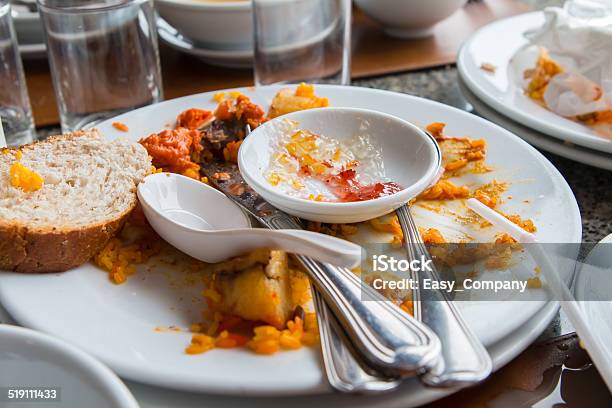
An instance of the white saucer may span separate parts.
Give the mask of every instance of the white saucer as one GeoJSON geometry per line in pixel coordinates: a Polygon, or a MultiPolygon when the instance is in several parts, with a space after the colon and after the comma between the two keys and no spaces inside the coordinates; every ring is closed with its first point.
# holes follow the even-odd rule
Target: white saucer
{"type": "Polygon", "coordinates": [[[468,89],[460,75],[459,80],[459,85],[463,95],[474,108],[476,112],[485,118],[505,128],[523,139],[529,143],[541,149],[578,162],[607,170],[612,170],[612,154],[605,153],[568,143],[536,131],[511,120],[498,112],[489,106],[468,89]]]}
{"type": "MultiPolygon", "coordinates": [[[[50,336],[24,328],[0,323],[0,387],[45,387],[56,388],[57,403],[63,406],[101,408],[106,407],[129,408],[138,408],[138,404],[128,389],[113,372],[92,357],[76,348],[50,336]]],[[[15,400],[15,406],[27,406],[28,402],[15,400]]],[[[56,406],[52,401],[42,402],[42,406],[56,406]]],[[[53,391],[49,390],[46,396],[53,397],[53,391]]]]}
{"type": "Polygon", "coordinates": [[[21,56],[25,59],[41,59],[46,58],[47,55],[46,50],[46,46],[43,42],[38,44],[19,44],[18,48],[21,56]]]}
{"type": "Polygon", "coordinates": [[[612,141],[598,136],[594,130],[584,125],[557,115],[536,103],[526,96],[517,80],[518,76],[509,62],[518,49],[528,43],[522,34],[527,30],[542,25],[544,21],[544,14],[540,12],[532,12],[501,20],[496,21],[480,29],[469,38],[460,51],[457,60],[457,68],[466,85],[472,93],[489,106],[509,118],[523,125],[561,140],[606,153],[612,153],[612,141]],[[484,63],[493,64],[496,68],[495,74],[479,68],[484,63]]]}
{"type": "Polygon", "coordinates": [[[195,56],[212,65],[231,68],[251,68],[253,64],[253,50],[215,50],[205,49],[186,38],[161,18],[157,19],[158,32],[160,39],[173,48],[187,54],[195,56]]]}

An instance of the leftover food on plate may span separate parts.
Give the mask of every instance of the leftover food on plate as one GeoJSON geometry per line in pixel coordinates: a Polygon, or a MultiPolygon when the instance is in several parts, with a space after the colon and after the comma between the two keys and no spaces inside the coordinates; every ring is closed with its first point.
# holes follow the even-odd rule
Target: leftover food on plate
{"type": "Polygon", "coordinates": [[[327,98],[315,96],[314,85],[301,83],[295,90],[288,88],[280,91],[274,98],[271,105],[268,116],[269,118],[273,118],[297,111],[316,108],[321,108],[329,106],[329,102],[327,98]]]}
{"type": "Polygon", "coordinates": [[[137,202],[136,186],[145,176],[151,166],[146,150],[141,145],[121,139],[106,141],[93,129],[50,138],[45,141],[23,146],[18,149],[3,149],[0,153],[0,269],[21,272],[58,272],[73,268],[86,262],[104,247],[122,227],[137,202]]]}
{"type": "MultiPolygon", "coordinates": [[[[180,254],[159,238],[148,224],[136,201],[135,187],[148,173],[165,171],[179,173],[207,183],[200,173],[200,164],[211,160],[235,162],[247,125],[255,128],[273,116],[302,109],[328,106],[329,102],[315,95],[314,86],[302,84],[295,89],[282,90],[276,95],[268,112],[241,93],[231,91],[215,95],[216,110],[194,107],[178,114],[172,127],[144,137],[136,144],[119,139],[108,143],[96,131],[78,132],[21,148],[2,150],[0,161],[0,268],[28,272],[64,271],[90,259],[108,273],[110,282],[123,285],[135,273],[144,274],[154,262],[161,262],[169,269],[182,268],[183,262],[204,288],[198,299],[208,305],[188,329],[192,336],[184,351],[189,354],[200,354],[213,349],[245,348],[259,354],[272,354],[282,350],[292,350],[318,343],[317,318],[313,310],[309,280],[285,252],[270,250],[255,251],[217,264],[207,264],[180,254]],[[166,253],[178,254],[177,259],[167,262],[166,253]]],[[[441,216],[445,222],[420,226],[421,235],[441,265],[465,264],[482,259],[488,269],[507,266],[518,246],[509,236],[493,234],[489,225],[466,208],[464,200],[473,196],[497,211],[510,197],[506,195],[509,183],[487,177],[486,182],[477,176],[496,172],[486,162],[486,142],[481,139],[447,136],[444,122],[427,125],[442,150],[445,171],[441,179],[412,202],[413,209],[441,216]],[[490,241],[491,245],[475,252],[465,244],[490,241]],[[455,225],[473,232],[456,234],[455,225]],[[489,238],[484,239],[477,233],[489,231],[489,238]],[[444,246],[452,241],[457,247],[444,246]]],[[[346,200],[353,197],[355,182],[365,186],[386,183],[375,144],[365,135],[358,135],[353,142],[341,143],[325,135],[315,135],[289,122],[290,131],[278,143],[278,171],[289,183],[287,188],[294,189],[292,177],[316,175],[333,186],[329,191],[307,193],[310,199],[346,200]]],[[[360,237],[368,236],[399,249],[404,238],[396,215],[387,215],[363,223],[351,224],[307,223],[308,229],[360,242],[360,237]]],[[[405,312],[412,313],[413,305],[408,292],[383,293],[405,312]]],[[[515,214],[507,214],[508,219],[529,231],[535,231],[534,223],[515,214]]],[[[353,271],[369,281],[367,265],[353,271]]],[[[160,330],[160,335],[171,335],[179,330],[160,330]]]]}
{"type": "Polygon", "coordinates": [[[609,20],[574,16],[566,9],[550,7],[544,11],[546,21],[542,26],[524,33],[529,43],[518,51],[511,62],[521,76],[524,92],[530,98],[558,115],[577,121],[592,128],[596,133],[608,139],[612,139],[612,50],[612,25],[609,20]]]}
{"type": "Polygon", "coordinates": [[[127,132],[129,131],[129,127],[124,123],[120,122],[113,122],[112,125],[114,128],[118,130],[123,132],[127,132]]]}
{"type": "Polygon", "coordinates": [[[375,145],[367,133],[355,135],[351,140],[342,142],[324,135],[319,135],[300,128],[298,122],[287,120],[280,122],[277,136],[271,146],[273,153],[265,176],[269,183],[287,195],[317,201],[349,202],[370,200],[393,194],[401,190],[399,185],[386,179],[380,148],[375,145]]]}
{"type": "MultiPolygon", "coordinates": [[[[193,267],[201,271],[205,287],[203,294],[208,306],[204,312],[202,321],[195,322],[190,329],[193,333],[192,342],[185,347],[188,354],[199,354],[215,348],[245,347],[263,355],[317,343],[318,335],[308,279],[283,251],[261,250],[212,265],[193,260],[193,267]]],[[[268,114],[245,95],[232,91],[215,94],[214,101],[219,104],[214,112],[193,108],[179,114],[174,127],[142,139],[141,144],[147,148],[158,171],[175,171],[206,182],[199,174],[199,164],[210,159],[235,163],[238,150],[245,135],[245,124],[255,128],[272,116],[292,112],[300,109],[327,106],[329,102],[316,96],[312,86],[302,84],[295,89],[281,90],[274,99],[268,114]],[[182,143],[177,143],[177,134],[182,136],[182,143]],[[202,144],[193,143],[199,138],[202,144]]],[[[351,143],[342,143],[325,135],[315,135],[293,122],[286,121],[287,132],[276,141],[277,153],[268,170],[268,181],[313,200],[337,200],[349,197],[352,191],[328,189],[313,191],[305,189],[313,175],[318,183],[335,180],[345,171],[352,170],[360,183],[370,185],[386,181],[377,148],[367,135],[357,135],[351,143]]],[[[501,198],[510,185],[502,181],[494,180],[478,185],[464,183],[462,176],[491,173],[495,170],[486,165],[486,140],[445,135],[445,123],[438,122],[426,126],[441,148],[445,172],[439,181],[414,200],[413,205],[444,216],[452,223],[467,225],[476,230],[488,230],[491,226],[471,212],[457,210],[467,198],[475,197],[497,211],[506,198],[501,198]]],[[[464,245],[478,240],[465,235],[458,239],[437,228],[422,226],[420,231],[425,242],[435,251],[438,261],[448,265],[473,262],[478,258],[491,268],[507,266],[518,246],[511,237],[499,234],[490,238],[491,245],[475,252],[464,245]],[[451,250],[445,244],[459,241],[459,246],[451,250]]],[[[138,239],[114,241],[96,258],[96,262],[108,270],[116,283],[120,283],[135,270],[132,265],[144,262],[155,253],[156,248],[148,248],[138,239]]],[[[363,223],[353,224],[328,224],[311,222],[307,224],[308,229],[356,241],[359,234],[378,234],[392,246],[400,246],[404,237],[396,215],[387,215],[363,223]]],[[[409,293],[384,293],[403,310],[411,314],[413,308],[409,293]]],[[[524,228],[534,230],[536,226],[530,221],[513,214],[506,217],[524,228]]],[[[354,273],[368,273],[357,268],[354,273]]],[[[142,224],[130,221],[128,226],[142,224]]]]}

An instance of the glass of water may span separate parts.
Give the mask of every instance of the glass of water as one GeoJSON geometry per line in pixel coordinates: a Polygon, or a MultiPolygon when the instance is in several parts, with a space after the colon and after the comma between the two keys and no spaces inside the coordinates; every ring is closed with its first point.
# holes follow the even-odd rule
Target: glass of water
{"type": "Polygon", "coordinates": [[[36,137],[34,125],[23,69],[11,16],[9,0],[0,0],[0,117],[7,145],[12,147],[32,142],[36,137]]]}
{"type": "Polygon", "coordinates": [[[255,72],[255,85],[307,82],[312,83],[350,84],[351,50],[351,0],[253,0],[254,16],[255,72]]]}
{"type": "Polygon", "coordinates": [[[60,113],[62,130],[66,132],[93,126],[99,122],[128,110],[158,102],[163,98],[154,6],[152,0],[38,0],[39,9],[43,23],[52,76],[60,113]]]}

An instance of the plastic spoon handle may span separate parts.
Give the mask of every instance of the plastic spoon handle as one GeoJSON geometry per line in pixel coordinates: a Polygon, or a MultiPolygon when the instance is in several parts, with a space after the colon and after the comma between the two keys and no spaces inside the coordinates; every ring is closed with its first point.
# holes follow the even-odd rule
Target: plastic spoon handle
{"type": "MultiPolygon", "coordinates": [[[[441,387],[471,384],[481,381],[489,375],[492,369],[492,363],[489,355],[480,341],[471,331],[452,302],[442,290],[429,289],[425,291],[414,291],[415,316],[420,314],[421,321],[432,329],[441,341],[443,358],[439,365],[423,375],[421,379],[426,385],[441,387]]],[[[430,259],[429,253],[422,240],[409,208],[405,205],[396,210],[406,241],[409,259],[419,259],[422,255],[426,259],[430,259]]],[[[423,287],[423,279],[439,280],[439,276],[434,269],[423,268],[412,276],[419,281],[418,288],[423,287]]]]}
{"type": "Polygon", "coordinates": [[[341,239],[314,232],[302,230],[280,230],[258,229],[245,230],[242,234],[247,239],[255,239],[259,245],[265,246],[271,248],[281,249],[287,252],[307,256],[326,263],[348,268],[354,268],[360,265],[361,261],[362,248],[358,245],[352,243],[341,239]]]}

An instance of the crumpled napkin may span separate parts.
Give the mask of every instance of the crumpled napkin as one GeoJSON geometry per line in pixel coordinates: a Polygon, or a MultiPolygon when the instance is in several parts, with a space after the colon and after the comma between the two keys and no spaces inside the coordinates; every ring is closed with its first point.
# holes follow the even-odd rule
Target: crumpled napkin
{"type": "Polygon", "coordinates": [[[580,4],[580,17],[570,12],[573,2],[568,2],[564,8],[551,7],[544,10],[546,20],[542,26],[526,32],[525,37],[529,40],[529,44],[519,50],[513,59],[516,73],[522,75],[525,69],[533,68],[538,58],[540,47],[544,47],[552,58],[563,67],[564,72],[553,77],[548,86],[543,98],[550,110],[564,117],[573,117],[603,110],[612,109],[612,0],[609,11],[598,2],[580,4]]]}

